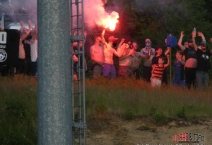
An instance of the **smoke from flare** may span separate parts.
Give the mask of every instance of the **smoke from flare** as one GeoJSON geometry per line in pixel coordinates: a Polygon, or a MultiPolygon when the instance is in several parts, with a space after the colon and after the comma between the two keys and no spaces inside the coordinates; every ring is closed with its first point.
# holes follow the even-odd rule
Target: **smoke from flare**
{"type": "Polygon", "coordinates": [[[92,28],[93,27],[97,25],[106,28],[110,29],[111,31],[115,30],[116,24],[118,21],[119,16],[117,12],[113,11],[113,12],[109,14],[109,13],[105,11],[102,0],[85,0],[84,13],[85,17],[85,22],[87,26],[92,28]]]}

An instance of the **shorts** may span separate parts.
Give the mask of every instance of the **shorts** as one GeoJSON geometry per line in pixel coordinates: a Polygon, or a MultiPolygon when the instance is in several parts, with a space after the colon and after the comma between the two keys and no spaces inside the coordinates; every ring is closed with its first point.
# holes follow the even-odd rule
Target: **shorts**
{"type": "Polygon", "coordinates": [[[162,83],[162,80],[155,78],[151,78],[151,86],[154,87],[160,87],[162,83]]]}
{"type": "Polygon", "coordinates": [[[113,64],[109,64],[105,63],[103,65],[103,76],[109,78],[116,78],[116,73],[115,66],[113,64]]]}

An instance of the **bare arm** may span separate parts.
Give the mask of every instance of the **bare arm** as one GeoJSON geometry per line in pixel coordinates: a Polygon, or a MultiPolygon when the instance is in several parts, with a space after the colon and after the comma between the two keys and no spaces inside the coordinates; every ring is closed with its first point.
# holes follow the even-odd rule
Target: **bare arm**
{"type": "Polygon", "coordinates": [[[196,32],[194,31],[192,31],[192,39],[194,47],[194,50],[197,51],[198,47],[197,47],[195,39],[196,37],[196,32]]]}
{"type": "Polygon", "coordinates": [[[178,39],[178,44],[179,48],[183,51],[185,50],[185,48],[182,44],[182,40],[184,36],[184,31],[181,31],[179,41],[178,39]]]}
{"type": "Polygon", "coordinates": [[[24,25],[24,24],[21,20],[21,29],[23,34],[21,35],[20,40],[21,41],[23,41],[28,35],[30,31],[28,31],[24,25]]]}
{"type": "Polygon", "coordinates": [[[29,30],[32,30],[33,28],[32,24],[30,20],[28,20],[29,30]]]}
{"type": "Polygon", "coordinates": [[[105,46],[107,44],[104,37],[105,33],[105,29],[104,29],[101,34],[102,42],[105,46]]]}
{"type": "MultiPolygon", "coordinates": [[[[151,55],[151,51],[152,50],[148,49],[148,55],[144,55],[143,52],[144,51],[143,48],[139,51],[141,52],[138,52],[140,56],[141,57],[147,59],[149,59],[151,55]]],[[[154,57],[153,55],[152,58],[154,57]]]]}
{"type": "Polygon", "coordinates": [[[167,64],[164,64],[164,66],[165,68],[169,66],[170,62],[170,59],[168,54],[167,56],[167,60],[168,60],[167,64]]]}
{"type": "Polygon", "coordinates": [[[204,34],[202,32],[198,32],[198,36],[200,36],[202,40],[202,42],[206,42],[206,40],[204,34]]]}
{"type": "Polygon", "coordinates": [[[113,48],[111,48],[115,51],[113,51],[114,55],[118,56],[116,57],[121,57],[123,54],[126,48],[125,44],[124,44],[117,49],[119,51],[117,51],[113,48]]]}
{"type": "Polygon", "coordinates": [[[124,38],[122,39],[121,40],[119,44],[118,47],[119,49],[123,43],[125,39],[124,38]]]}
{"type": "Polygon", "coordinates": [[[165,54],[166,57],[170,52],[171,48],[172,47],[167,46],[167,49],[164,54],[165,54]]]}
{"type": "Polygon", "coordinates": [[[151,58],[150,57],[150,54],[146,55],[142,54],[144,53],[138,52],[136,53],[138,53],[140,57],[147,59],[151,58]]]}
{"type": "Polygon", "coordinates": [[[35,26],[31,31],[32,36],[32,40],[37,40],[37,36],[38,34],[37,31],[38,33],[37,27],[37,23],[35,26]]]}
{"type": "Polygon", "coordinates": [[[130,56],[134,57],[133,56],[133,52],[135,52],[133,50],[129,50],[127,54],[123,56],[123,54],[120,58],[119,56],[119,59],[122,60],[130,56]]]}

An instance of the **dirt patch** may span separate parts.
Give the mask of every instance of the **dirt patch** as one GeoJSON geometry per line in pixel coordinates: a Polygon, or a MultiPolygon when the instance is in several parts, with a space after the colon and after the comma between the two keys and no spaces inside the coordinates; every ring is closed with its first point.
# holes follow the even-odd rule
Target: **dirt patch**
{"type": "MultiPolygon", "coordinates": [[[[144,118],[138,118],[130,121],[124,120],[120,118],[114,117],[109,118],[99,119],[94,118],[86,120],[88,124],[87,135],[87,145],[133,145],[160,144],[164,145],[165,144],[175,145],[179,143],[172,141],[172,137],[180,133],[196,133],[202,137],[204,137],[204,141],[199,139],[199,143],[206,145],[210,145],[212,142],[212,118],[206,117],[195,118],[189,119],[177,119],[173,118],[164,124],[159,125],[156,123],[151,121],[151,119],[143,117],[144,118]]],[[[197,145],[196,143],[191,145],[197,145]]],[[[184,143],[181,144],[184,145],[184,143]]]]}

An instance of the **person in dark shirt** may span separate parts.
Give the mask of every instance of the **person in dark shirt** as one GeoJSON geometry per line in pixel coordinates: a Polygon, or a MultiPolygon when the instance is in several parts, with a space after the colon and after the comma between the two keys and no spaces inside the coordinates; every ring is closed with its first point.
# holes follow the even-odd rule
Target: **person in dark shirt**
{"type": "Polygon", "coordinates": [[[210,57],[212,54],[212,50],[210,50],[206,49],[206,42],[202,41],[204,42],[201,42],[200,48],[198,49],[196,53],[197,55],[197,60],[196,77],[196,81],[197,89],[203,88],[202,87],[206,89],[208,87],[209,81],[209,76],[208,72],[211,67],[210,61],[210,57]]]}
{"type": "Polygon", "coordinates": [[[180,49],[184,52],[185,58],[185,74],[186,84],[188,88],[189,89],[190,89],[192,84],[195,89],[196,74],[197,58],[196,54],[197,48],[196,42],[195,41],[196,35],[196,31],[192,31],[192,39],[188,41],[188,45],[186,48],[183,44],[182,46],[182,40],[184,36],[184,31],[181,31],[179,40],[178,41],[178,45],[180,49]]]}

